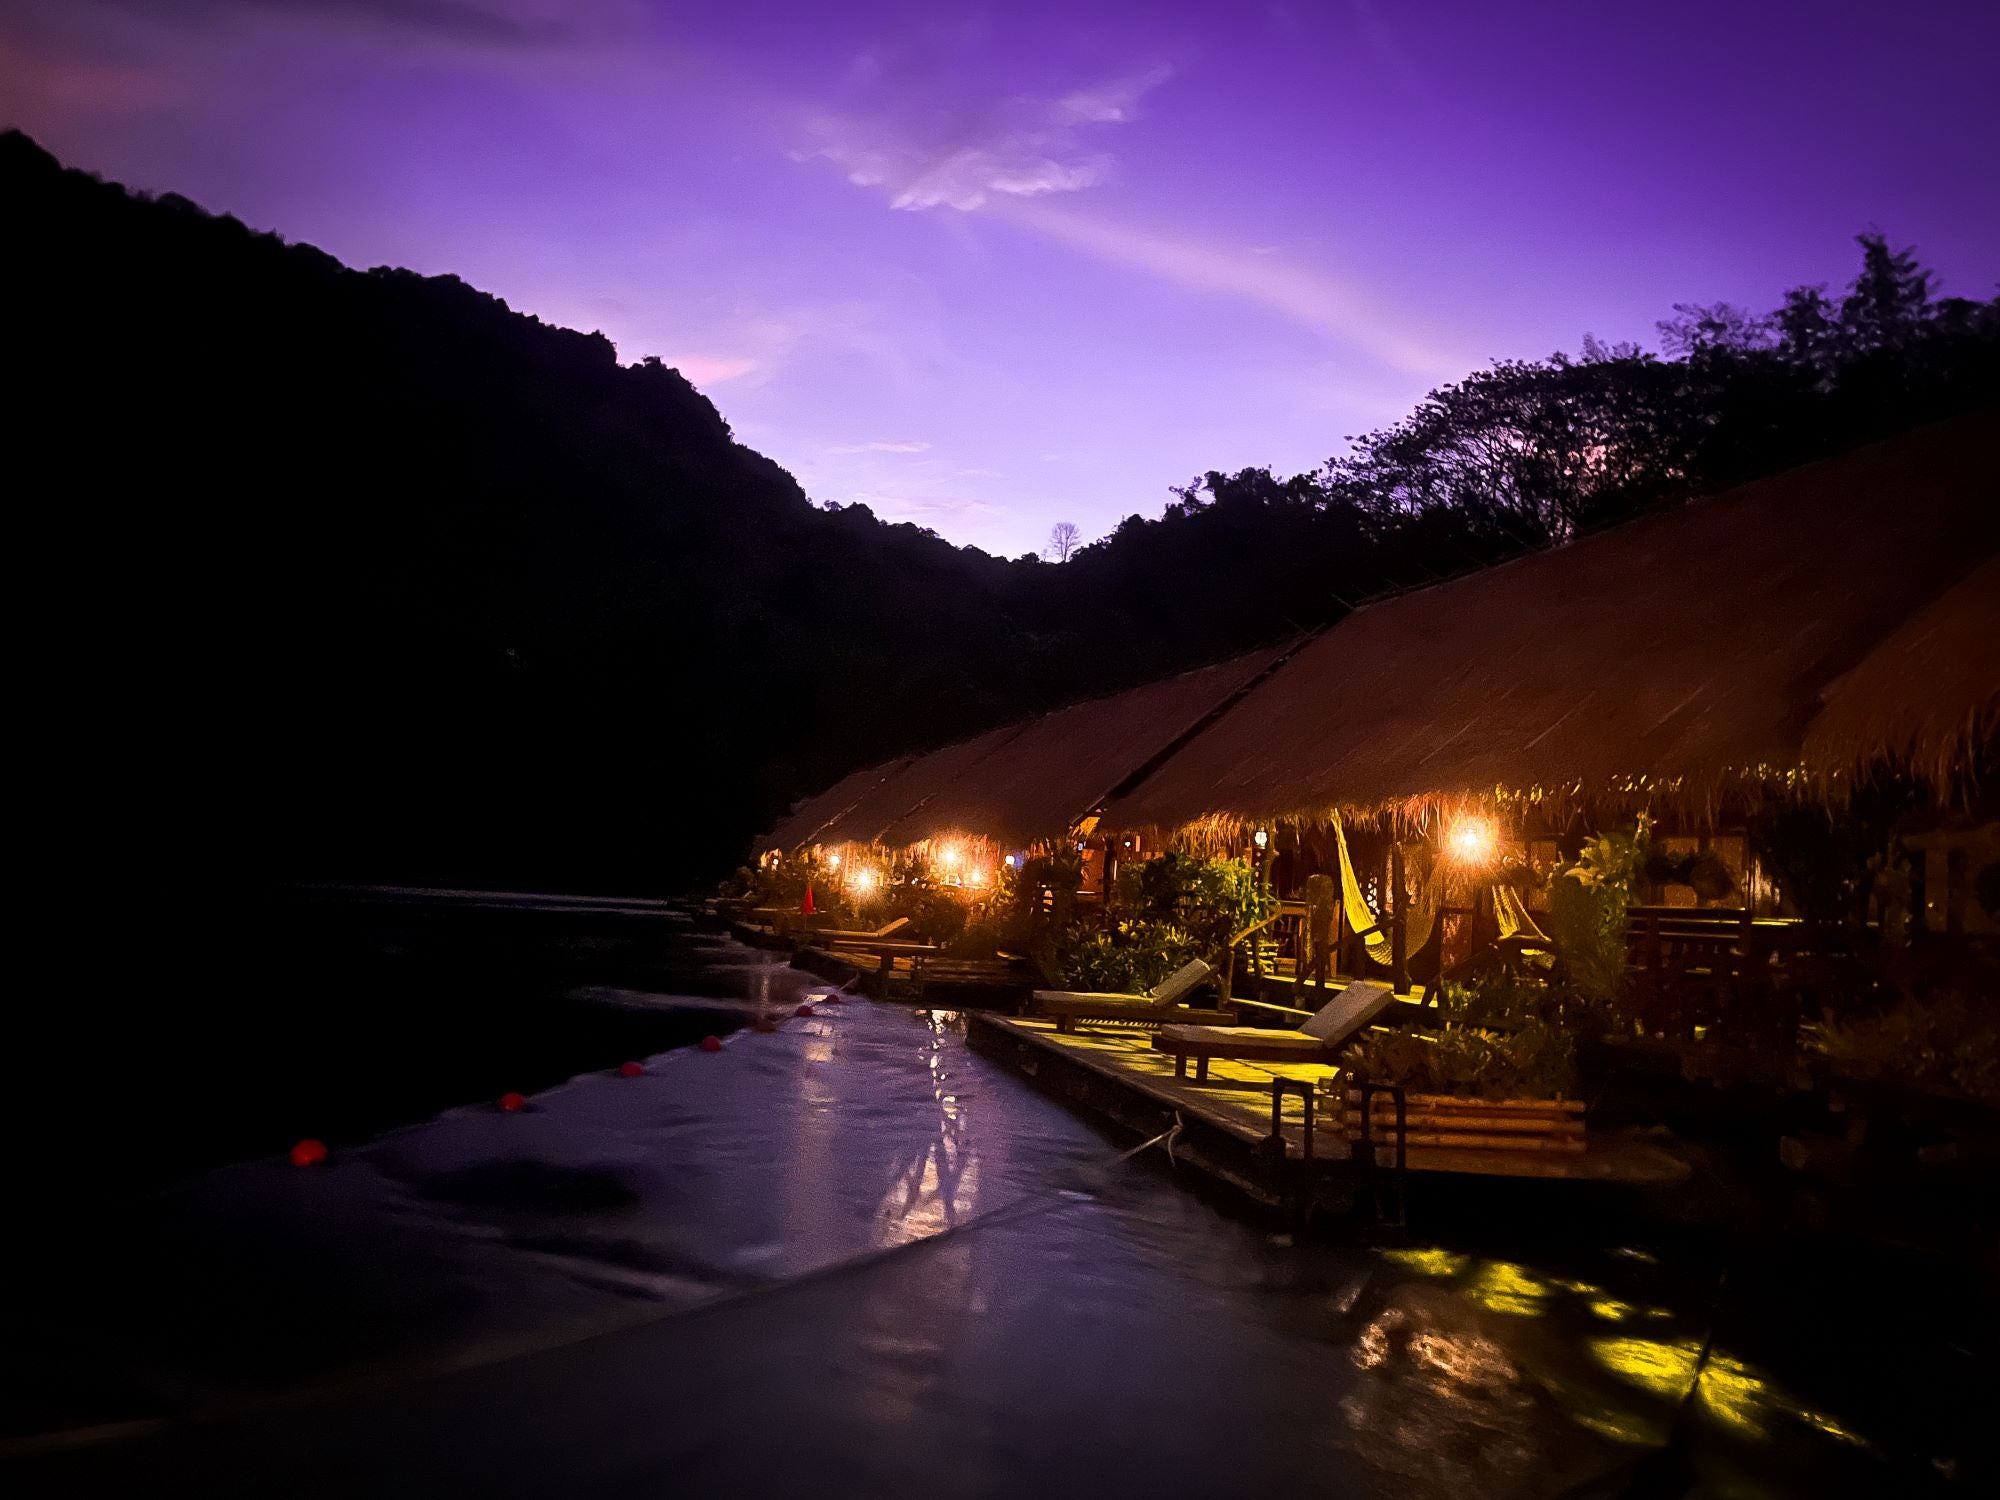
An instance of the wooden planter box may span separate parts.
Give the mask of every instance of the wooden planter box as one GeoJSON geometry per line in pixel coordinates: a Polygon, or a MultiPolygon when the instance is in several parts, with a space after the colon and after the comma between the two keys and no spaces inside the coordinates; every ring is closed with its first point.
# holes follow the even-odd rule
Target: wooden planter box
{"type": "MultiPolygon", "coordinates": [[[[1459,1096],[1409,1094],[1406,1099],[1407,1148],[1438,1147],[1535,1152],[1582,1152],[1585,1148],[1584,1103],[1580,1100],[1489,1100],[1459,1096]]],[[[1394,1099],[1378,1092],[1370,1098],[1371,1133],[1377,1146],[1395,1147],[1397,1135],[1394,1099]]],[[[1342,1131],[1350,1141],[1359,1141],[1363,1132],[1359,1090],[1345,1092],[1341,1114],[1342,1131]]]]}

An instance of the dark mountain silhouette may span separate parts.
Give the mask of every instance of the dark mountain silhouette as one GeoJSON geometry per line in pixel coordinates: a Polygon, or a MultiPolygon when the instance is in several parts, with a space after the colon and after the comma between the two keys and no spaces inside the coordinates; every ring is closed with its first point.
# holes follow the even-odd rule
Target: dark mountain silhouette
{"type": "Polygon", "coordinates": [[[33,1184],[87,1207],[116,1183],[285,1145],[300,1132],[356,1131],[592,1062],[572,1049],[610,1023],[564,1003],[587,955],[607,982],[662,986],[642,937],[605,951],[587,934],[557,963],[536,928],[369,920],[363,942],[327,904],[257,898],[289,881],[334,879],[661,890],[720,874],[789,801],[862,764],[1327,622],[1360,598],[1473,566],[2000,397],[2000,305],[1938,297],[1915,258],[1870,235],[1845,295],[1800,288],[1772,315],[1683,307],[1664,328],[1669,358],[1604,346],[1476,372],[1312,474],[1209,473],[1061,563],[998,559],[856,508],[820,509],[672,369],[620,365],[606,340],[544,325],[451,278],[352,269],[169,195],[151,200],[62,167],[23,135],[0,135],[7,493],[23,587],[15,712],[25,965],[45,976],[20,1010],[39,1034],[9,1054],[11,1103],[30,1121],[0,1152],[17,1199],[33,1184]]]}
{"type": "Polygon", "coordinates": [[[1864,235],[1862,270],[1843,300],[1802,287],[1773,315],[1685,306],[1663,328],[1671,359],[1586,341],[1584,353],[1478,371],[1321,470],[1284,479],[1260,468],[1196,478],[1153,521],[1134,516],[1063,564],[997,558],[855,508],[816,508],[784,469],[738,443],[710,401],[657,361],[621,368],[608,340],[542,324],[451,278],[349,268],[170,195],[151,199],[64,168],[17,132],[0,138],[12,434],[7,461],[28,568],[47,596],[25,656],[39,779],[66,830],[52,857],[84,870],[671,888],[716,874],[790,801],[859,764],[1324,623],[1363,596],[1426,581],[2000,396],[2000,303],[1940,299],[1912,255],[1864,235]]]}

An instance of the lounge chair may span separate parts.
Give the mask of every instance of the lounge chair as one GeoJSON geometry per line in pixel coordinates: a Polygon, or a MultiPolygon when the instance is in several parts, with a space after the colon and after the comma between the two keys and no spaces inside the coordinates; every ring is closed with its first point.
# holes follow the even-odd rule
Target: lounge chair
{"type": "Polygon", "coordinates": [[[909,925],[910,919],[906,917],[899,917],[874,930],[826,928],[808,928],[809,935],[825,942],[836,942],[849,946],[862,946],[889,939],[909,925]]]}
{"type": "Polygon", "coordinates": [[[1071,1033],[1080,1020],[1120,1021],[1143,1024],[1169,1021],[1226,1023],[1236,1018],[1232,1010],[1190,1008],[1184,1003],[1188,995],[1214,972],[1205,961],[1193,960],[1144,994],[1035,990],[1033,997],[1035,1011],[1055,1020],[1059,1032],[1071,1033]]]}
{"type": "Polygon", "coordinates": [[[1294,1031],[1226,1025],[1164,1025],[1153,1040],[1153,1047],[1176,1057],[1176,1077],[1186,1078],[1189,1059],[1196,1062],[1195,1083],[1206,1082],[1210,1058],[1295,1063],[1333,1063],[1347,1044],[1388,1010],[1395,998],[1389,984],[1378,981],[1355,981],[1337,994],[1294,1031]]]}

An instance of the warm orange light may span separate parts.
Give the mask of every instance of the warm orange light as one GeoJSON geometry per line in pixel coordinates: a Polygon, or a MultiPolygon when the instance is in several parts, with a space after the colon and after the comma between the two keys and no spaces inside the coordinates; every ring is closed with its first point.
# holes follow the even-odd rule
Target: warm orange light
{"type": "Polygon", "coordinates": [[[829,870],[838,870],[841,864],[841,855],[837,852],[831,852],[825,856],[825,864],[829,870]]]}
{"type": "Polygon", "coordinates": [[[955,844],[944,844],[939,850],[937,858],[939,866],[947,872],[956,871],[964,861],[963,851],[955,844]]]}
{"type": "Polygon", "coordinates": [[[865,895],[876,889],[879,883],[879,878],[873,870],[863,868],[851,871],[847,882],[850,888],[860,894],[865,895]]]}
{"type": "Polygon", "coordinates": [[[988,884],[989,876],[985,870],[976,868],[967,875],[967,884],[973,887],[983,887],[988,884]]]}
{"type": "Polygon", "coordinates": [[[1464,864],[1484,864],[1492,861],[1497,854],[1499,842],[1498,831],[1490,820],[1468,816],[1455,822],[1447,836],[1447,849],[1453,858],[1464,864]]]}

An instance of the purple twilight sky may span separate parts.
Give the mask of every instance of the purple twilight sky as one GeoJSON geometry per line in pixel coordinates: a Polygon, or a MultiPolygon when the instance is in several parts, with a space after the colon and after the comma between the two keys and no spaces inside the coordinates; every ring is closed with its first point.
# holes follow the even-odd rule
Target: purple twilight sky
{"type": "Polygon", "coordinates": [[[810,492],[1009,553],[1038,548],[1057,519],[1097,536],[1203,468],[1312,467],[1437,384],[1493,358],[1575,349],[1584,333],[1646,342],[1676,300],[1771,306],[1789,284],[1848,279],[1858,229],[1916,245],[1951,293],[1989,297],[2000,274],[2000,4],[1965,3],[1492,3],[1488,0],[1046,3],[561,0],[9,0],[0,10],[0,111],[70,163],[151,190],[173,190],[361,266],[390,263],[457,275],[547,319],[611,336],[626,361],[659,354],[712,396],[742,438],[787,465],[810,492]]]}

